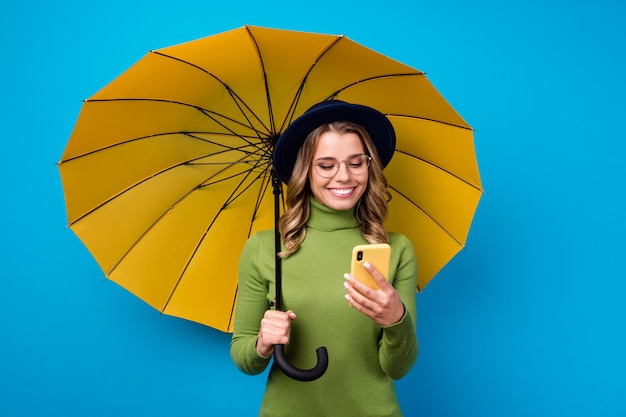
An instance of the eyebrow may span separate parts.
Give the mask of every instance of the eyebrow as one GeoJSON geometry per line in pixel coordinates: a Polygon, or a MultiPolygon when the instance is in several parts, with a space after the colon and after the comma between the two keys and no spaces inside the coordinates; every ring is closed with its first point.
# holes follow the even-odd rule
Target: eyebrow
{"type": "MultiPolygon", "coordinates": [[[[367,153],[363,152],[359,152],[361,153],[357,153],[349,155],[344,159],[347,160],[357,156],[366,155],[368,156],[367,153]]],[[[315,158],[312,160],[327,159],[331,159],[339,161],[339,159],[331,156],[320,156],[322,157],[315,158]]]]}

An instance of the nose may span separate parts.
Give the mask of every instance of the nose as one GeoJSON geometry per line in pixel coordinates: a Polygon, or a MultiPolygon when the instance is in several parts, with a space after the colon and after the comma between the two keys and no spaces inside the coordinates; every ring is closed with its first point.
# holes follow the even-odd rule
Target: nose
{"type": "Polygon", "coordinates": [[[338,181],[344,181],[348,179],[349,179],[350,174],[348,170],[347,165],[346,163],[339,163],[339,167],[337,172],[335,175],[334,179],[338,181]]]}

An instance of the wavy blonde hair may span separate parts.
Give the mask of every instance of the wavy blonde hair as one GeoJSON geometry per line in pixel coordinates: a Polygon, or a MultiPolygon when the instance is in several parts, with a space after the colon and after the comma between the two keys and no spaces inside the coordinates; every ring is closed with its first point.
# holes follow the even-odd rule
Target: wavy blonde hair
{"type": "Polygon", "coordinates": [[[368,181],[366,189],[354,208],[358,226],[364,238],[370,243],[388,243],[388,234],[384,227],[384,222],[388,212],[388,202],[391,198],[388,188],[388,184],[383,172],[383,168],[375,146],[368,133],[362,126],[346,121],[324,124],[312,131],[305,140],[299,150],[291,177],[288,183],[288,189],[286,195],[286,203],[288,208],[281,218],[279,224],[280,235],[285,246],[285,250],[279,253],[280,257],[286,257],[296,252],[306,237],[306,224],[310,215],[310,200],[312,193],[309,181],[309,174],[312,167],[314,151],[320,136],[327,132],[334,132],[339,134],[354,133],[358,135],[364,147],[365,151],[372,159],[369,170],[368,181]]]}

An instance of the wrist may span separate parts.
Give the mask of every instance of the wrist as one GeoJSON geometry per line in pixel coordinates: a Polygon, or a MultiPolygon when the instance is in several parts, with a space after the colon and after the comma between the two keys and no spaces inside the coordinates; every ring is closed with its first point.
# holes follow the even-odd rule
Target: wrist
{"type": "Polygon", "coordinates": [[[402,322],[406,314],[406,309],[403,303],[402,304],[401,303],[402,307],[399,311],[400,311],[400,315],[395,317],[397,317],[397,319],[386,325],[382,326],[383,327],[390,327],[396,325],[401,322],[402,322]]]}
{"type": "Polygon", "coordinates": [[[255,345],[255,349],[256,353],[261,357],[266,358],[272,357],[271,356],[273,352],[273,346],[269,348],[264,349],[260,346],[258,338],[257,339],[255,345]]]}

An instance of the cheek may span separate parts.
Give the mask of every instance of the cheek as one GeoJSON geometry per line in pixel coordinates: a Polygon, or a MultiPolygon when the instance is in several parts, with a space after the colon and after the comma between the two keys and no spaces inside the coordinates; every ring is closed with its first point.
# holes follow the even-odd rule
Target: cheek
{"type": "Polygon", "coordinates": [[[322,181],[320,181],[319,177],[311,175],[309,175],[309,179],[308,177],[310,189],[315,193],[316,193],[316,190],[323,186],[322,181]]]}
{"type": "Polygon", "coordinates": [[[368,182],[368,176],[366,175],[364,179],[361,182],[360,180],[359,194],[358,198],[360,199],[363,195],[365,192],[365,191],[369,185],[368,182]]]}

